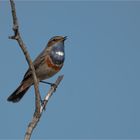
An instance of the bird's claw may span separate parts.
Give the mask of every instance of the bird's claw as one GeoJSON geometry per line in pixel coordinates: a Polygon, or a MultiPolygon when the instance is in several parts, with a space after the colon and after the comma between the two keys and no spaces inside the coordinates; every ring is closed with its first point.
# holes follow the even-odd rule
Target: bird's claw
{"type": "Polygon", "coordinates": [[[51,86],[52,87],[56,90],[57,86],[55,83],[52,83],[51,86]]]}

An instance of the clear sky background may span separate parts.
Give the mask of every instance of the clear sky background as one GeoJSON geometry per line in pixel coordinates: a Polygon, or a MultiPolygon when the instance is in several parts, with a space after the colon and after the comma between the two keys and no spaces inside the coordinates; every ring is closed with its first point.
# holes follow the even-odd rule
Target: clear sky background
{"type": "MultiPolygon", "coordinates": [[[[65,44],[66,56],[65,65],[60,73],[48,81],[53,83],[59,74],[65,74],[64,78],[56,92],[52,97],[38,125],[32,135],[32,139],[107,139],[140,139],[140,2],[123,1],[67,1],[16,1],[17,12],[21,33],[32,59],[34,59],[44,48],[50,38],[56,35],[67,35],[68,39],[65,44]]],[[[34,111],[34,90],[32,86],[21,102],[15,104],[7,102],[7,97],[16,89],[28,67],[23,54],[16,42],[8,39],[8,36],[13,34],[12,27],[12,21],[9,1],[0,1],[0,8],[0,89],[0,139],[23,139],[25,131],[34,111]]],[[[43,98],[49,87],[49,85],[40,84],[40,89],[43,98]]]]}

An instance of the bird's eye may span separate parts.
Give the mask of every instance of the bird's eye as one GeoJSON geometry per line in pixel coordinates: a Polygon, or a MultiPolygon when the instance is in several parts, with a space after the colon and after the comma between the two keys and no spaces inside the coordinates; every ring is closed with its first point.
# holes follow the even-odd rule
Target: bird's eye
{"type": "Polygon", "coordinates": [[[53,39],[54,43],[57,39],[53,39]]]}

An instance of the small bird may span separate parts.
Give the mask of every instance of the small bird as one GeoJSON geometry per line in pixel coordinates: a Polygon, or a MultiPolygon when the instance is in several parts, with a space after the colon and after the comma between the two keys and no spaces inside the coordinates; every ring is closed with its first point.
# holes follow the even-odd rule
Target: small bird
{"type": "MultiPolygon", "coordinates": [[[[34,67],[35,69],[36,75],[38,79],[39,82],[43,80],[47,79],[51,77],[61,70],[61,69],[63,66],[65,58],[64,43],[64,41],[68,38],[65,36],[66,37],[59,36],[55,36],[51,38],[48,43],[44,50],[43,50],[33,62],[34,67]]],[[[18,88],[9,96],[7,100],[15,103],[19,101],[24,96],[27,91],[33,84],[33,80],[32,73],[30,69],[28,69],[23,78],[23,79],[20,84],[18,88]]]]}

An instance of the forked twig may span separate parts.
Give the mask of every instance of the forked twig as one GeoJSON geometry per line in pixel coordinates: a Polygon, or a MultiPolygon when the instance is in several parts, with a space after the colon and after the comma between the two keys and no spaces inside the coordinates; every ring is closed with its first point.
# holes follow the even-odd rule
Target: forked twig
{"type": "Polygon", "coordinates": [[[25,140],[30,140],[30,139],[32,132],[36,126],[39,121],[44,109],[45,109],[50,98],[52,96],[56,89],[59,84],[63,78],[63,75],[59,76],[53,86],[51,86],[50,90],[48,92],[45,97],[41,107],[40,110],[40,115],[37,117],[33,116],[32,121],[30,122],[26,131],[25,138],[25,140]]]}

